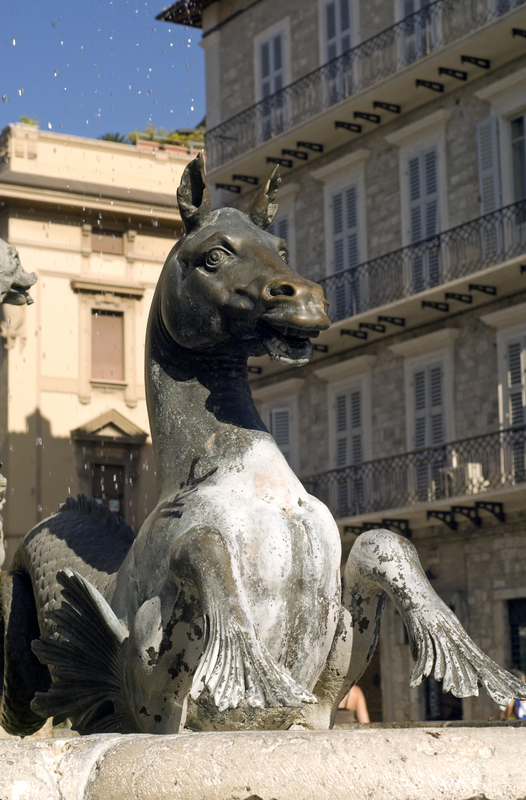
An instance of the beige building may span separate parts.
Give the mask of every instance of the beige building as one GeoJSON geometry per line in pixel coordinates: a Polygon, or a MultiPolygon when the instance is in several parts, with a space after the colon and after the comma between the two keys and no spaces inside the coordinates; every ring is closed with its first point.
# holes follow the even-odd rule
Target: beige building
{"type": "MultiPolygon", "coordinates": [[[[160,15],[161,19],[202,27],[206,60],[208,173],[222,203],[242,205],[278,162],[284,179],[274,232],[288,238],[297,271],[322,283],[331,303],[332,329],[318,338],[313,363],[299,370],[283,369],[265,358],[253,363],[253,391],[267,423],[305,485],[329,504],[341,528],[344,556],[361,529],[381,525],[411,536],[434,588],[456,612],[474,640],[500,664],[526,666],[526,4],[518,0],[259,0],[198,0],[176,3],[160,15]]],[[[411,650],[402,624],[389,604],[380,639],[380,653],[362,682],[376,719],[393,720],[448,718],[481,719],[498,716],[498,708],[487,698],[460,700],[442,694],[433,679],[410,691],[411,650]]]]}
{"type": "Polygon", "coordinates": [[[136,531],[155,502],[155,479],[144,387],[144,347],[146,323],[154,288],[165,258],[183,229],[174,196],[183,170],[191,156],[186,149],[141,143],[134,146],[43,132],[28,124],[9,125],[0,135],[0,237],[17,247],[24,269],[38,273],[38,281],[30,292],[36,302],[28,307],[3,306],[0,357],[0,458],[8,483],[7,502],[3,512],[9,562],[20,539],[35,523],[51,514],[67,496],[83,492],[100,500],[125,517],[136,531]]]}

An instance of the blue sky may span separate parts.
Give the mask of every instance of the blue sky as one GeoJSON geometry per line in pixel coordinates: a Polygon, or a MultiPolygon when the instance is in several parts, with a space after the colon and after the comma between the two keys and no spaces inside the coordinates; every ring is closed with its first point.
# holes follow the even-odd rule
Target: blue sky
{"type": "Polygon", "coordinates": [[[204,86],[204,54],[199,44],[201,31],[157,21],[155,17],[169,1],[164,0],[154,3],[136,0],[100,0],[96,3],[76,0],[0,0],[0,130],[23,115],[41,119],[40,129],[94,138],[109,132],[127,133],[136,129],[142,130],[149,122],[169,130],[198,125],[205,113],[204,86]]]}

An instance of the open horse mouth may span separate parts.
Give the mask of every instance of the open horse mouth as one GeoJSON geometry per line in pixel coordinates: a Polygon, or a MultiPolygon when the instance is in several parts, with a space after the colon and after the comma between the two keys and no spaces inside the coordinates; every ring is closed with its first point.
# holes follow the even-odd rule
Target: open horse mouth
{"type": "Polygon", "coordinates": [[[312,345],[310,339],[319,336],[319,330],[305,330],[287,326],[283,326],[260,319],[255,322],[254,332],[257,339],[265,348],[270,357],[274,360],[287,365],[301,366],[307,363],[312,355],[312,345]]]}

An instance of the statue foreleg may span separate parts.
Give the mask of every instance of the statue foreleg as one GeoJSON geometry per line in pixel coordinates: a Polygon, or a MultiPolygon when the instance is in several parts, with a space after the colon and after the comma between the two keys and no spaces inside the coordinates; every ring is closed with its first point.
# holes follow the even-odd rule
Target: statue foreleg
{"type": "Polygon", "coordinates": [[[199,525],[188,531],[176,541],[171,552],[170,570],[176,580],[189,580],[196,588],[200,599],[205,627],[204,651],[195,674],[190,695],[194,700],[207,690],[219,710],[237,707],[244,699],[249,706],[257,708],[289,706],[298,707],[305,703],[316,703],[314,696],[297,683],[274,659],[256,633],[238,564],[237,544],[233,538],[206,525],[199,525]]]}
{"type": "Polygon", "coordinates": [[[343,696],[350,686],[357,682],[370,660],[377,642],[380,621],[386,594],[393,600],[408,630],[415,665],[410,678],[410,687],[416,687],[434,670],[435,679],[443,682],[443,691],[451,691],[457,698],[478,695],[478,686],[482,685],[495,702],[505,706],[512,698],[526,698],[526,686],[500,667],[481,651],[469,637],[453,613],[434,591],[422,570],[415,548],[408,540],[388,530],[371,530],[358,537],[352,549],[344,572],[342,602],[352,616],[353,636],[352,654],[347,675],[338,700],[343,696]]]}

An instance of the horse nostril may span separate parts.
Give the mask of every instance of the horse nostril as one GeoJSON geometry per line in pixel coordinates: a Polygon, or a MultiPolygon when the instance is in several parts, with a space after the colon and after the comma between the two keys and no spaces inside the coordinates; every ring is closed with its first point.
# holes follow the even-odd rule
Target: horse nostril
{"type": "Polygon", "coordinates": [[[281,296],[286,296],[290,297],[295,295],[295,290],[293,286],[289,284],[285,283],[278,283],[270,286],[269,291],[270,296],[274,297],[281,296]]]}

